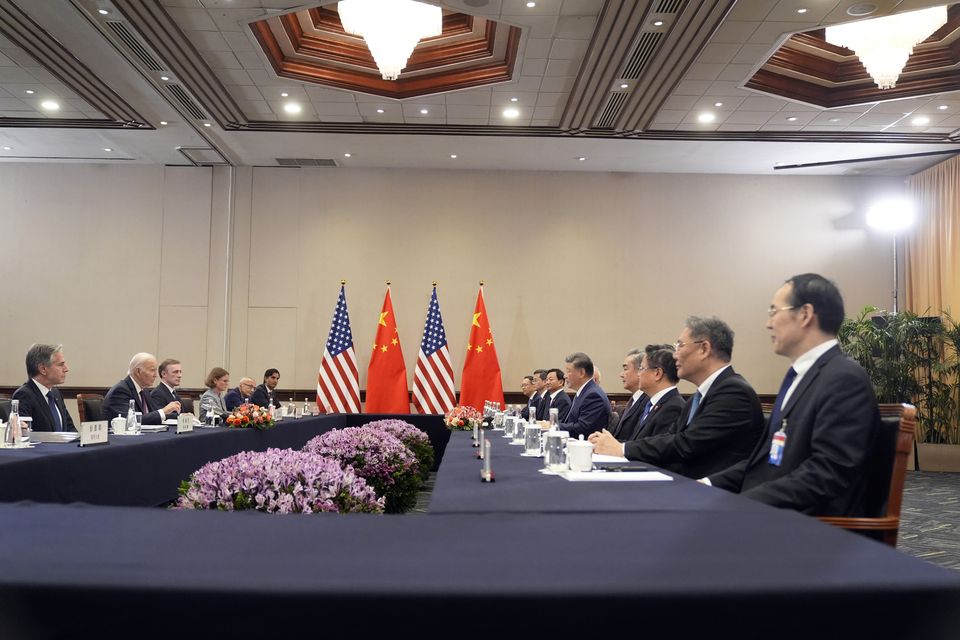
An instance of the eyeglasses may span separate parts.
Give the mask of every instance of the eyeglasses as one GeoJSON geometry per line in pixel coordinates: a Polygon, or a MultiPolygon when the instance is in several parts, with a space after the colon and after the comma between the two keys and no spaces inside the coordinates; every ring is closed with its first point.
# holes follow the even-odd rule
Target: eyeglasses
{"type": "Polygon", "coordinates": [[[797,308],[794,305],[782,307],[776,307],[772,305],[768,309],[768,316],[771,318],[775,316],[778,312],[782,311],[793,310],[797,308]]]}
{"type": "Polygon", "coordinates": [[[690,344],[697,344],[707,342],[707,340],[697,340],[690,342],[685,342],[678,340],[674,345],[676,351],[679,351],[683,347],[690,344]]]}
{"type": "Polygon", "coordinates": [[[637,372],[641,372],[649,370],[655,370],[663,368],[661,367],[638,367],[637,372]]]}

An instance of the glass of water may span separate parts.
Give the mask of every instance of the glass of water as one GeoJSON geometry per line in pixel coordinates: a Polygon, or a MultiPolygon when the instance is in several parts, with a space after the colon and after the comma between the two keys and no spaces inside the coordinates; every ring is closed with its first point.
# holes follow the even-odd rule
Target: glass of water
{"type": "Polygon", "coordinates": [[[540,435],[541,430],[539,426],[535,425],[525,425],[525,455],[538,456],[540,455],[540,435]]]}
{"type": "Polygon", "coordinates": [[[555,430],[547,432],[547,437],[545,451],[545,460],[546,468],[551,471],[558,472],[567,471],[566,445],[568,437],[568,432],[564,431],[555,430]]]}

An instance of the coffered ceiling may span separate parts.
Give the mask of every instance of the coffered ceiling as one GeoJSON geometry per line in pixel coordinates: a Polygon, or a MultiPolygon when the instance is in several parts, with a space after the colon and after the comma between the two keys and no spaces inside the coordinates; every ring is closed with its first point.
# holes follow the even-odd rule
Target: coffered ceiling
{"type": "MultiPolygon", "coordinates": [[[[960,128],[960,83],[953,49],[960,47],[960,10],[951,10],[951,22],[917,49],[899,87],[884,92],[873,87],[850,51],[823,42],[823,26],[853,19],[846,10],[859,2],[819,0],[444,0],[444,34],[421,43],[397,82],[382,81],[361,39],[343,33],[334,1],[250,0],[0,0],[0,161],[64,160],[117,162],[442,168],[773,173],[800,163],[817,165],[788,171],[814,173],[907,174],[933,164],[955,150],[960,128]],[[881,161],[823,165],[834,160],[914,155],[881,161]],[[56,101],[58,110],[43,107],[44,101],[56,101]]],[[[919,0],[875,0],[873,17],[937,4],[919,0]]]]}

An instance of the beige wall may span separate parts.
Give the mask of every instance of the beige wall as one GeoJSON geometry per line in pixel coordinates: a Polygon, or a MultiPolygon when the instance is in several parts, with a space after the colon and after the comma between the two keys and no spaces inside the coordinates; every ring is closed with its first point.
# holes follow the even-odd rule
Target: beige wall
{"type": "Polygon", "coordinates": [[[186,386],[199,386],[207,369],[224,363],[236,378],[276,365],[282,373],[281,387],[312,388],[341,279],[347,279],[347,297],[364,387],[367,358],[387,278],[393,282],[393,299],[408,370],[415,360],[432,280],[436,280],[458,383],[478,281],[482,280],[507,389],[517,389],[520,376],[535,366],[561,365],[564,354],[581,349],[595,358],[609,392],[620,389],[616,374],[626,350],[650,342],[674,342],[688,313],[717,314],[737,331],[734,364],[763,392],[774,393],[786,364],[771,353],[764,327],[766,306],[779,283],[794,272],[818,271],[838,280],[850,313],[868,303],[887,305],[891,287],[890,241],[865,230],[857,220],[874,194],[903,188],[900,179],[436,171],[164,168],[148,166],[0,164],[0,222],[5,241],[0,260],[5,285],[0,310],[0,384],[13,385],[24,379],[22,353],[35,341],[63,342],[70,366],[69,385],[109,385],[123,375],[129,356],[140,349],[183,360],[186,386]]]}

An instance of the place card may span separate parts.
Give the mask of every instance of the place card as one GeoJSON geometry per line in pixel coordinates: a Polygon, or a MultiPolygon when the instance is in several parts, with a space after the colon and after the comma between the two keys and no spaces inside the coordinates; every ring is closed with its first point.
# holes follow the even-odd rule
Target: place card
{"type": "Polygon", "coordinates": [[[79,430],[80,438],[79,446],[83,447],[91,445],[108,444],[108,421],[99,421],[81,422],[79,430]]]}
{"type": "Polygon", "coordinates": [[[177,434],[193,432],[195,416],[191,413],[182,413],[177,416],[176,433],[177,434]]]}

